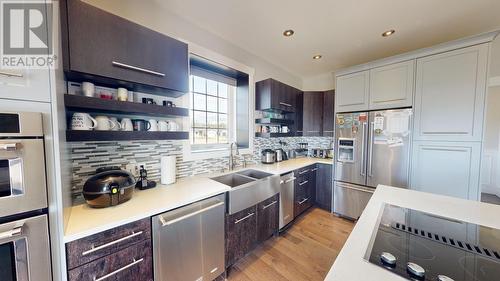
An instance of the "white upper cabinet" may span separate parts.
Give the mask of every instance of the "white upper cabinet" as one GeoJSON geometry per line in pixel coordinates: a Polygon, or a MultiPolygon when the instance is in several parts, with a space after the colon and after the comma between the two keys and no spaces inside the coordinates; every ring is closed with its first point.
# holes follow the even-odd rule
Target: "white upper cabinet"
{"type": "Polygon", "coordinates": [[[404,107],[411,107],[413,102],[414,78],[415,60],[405,61],[406,62],[397,63],[372,69],[370,70],[369,107],[370,110],[381,109],[386,109],[404,107]]]}
{"type": "Polygon", "coordinates": [[[369,71],[363,71],[336,77],[336,82],[335,105],[335,112],[342,112],[363,111],[368,110],[369,104],[369,71]]]}
{"type": "Polygon", "coordinates": [[[411,189],[426,192],[456,197],[464,199],[475,200],[479,200],[479,172],[481,148],[480,142],[446,142],[424,141],[415,141],[413,145],[411,172],[411,189]]]}
{"type": "Polygon", "coordinates": [[[0,98],[35,101],[50,102],[50,78],[48,69],[4,69],[0,68],[0,98]]]}
{"type": "Polygon", "coordinates": [[[417,60],[417,74],[416,79],[414,137],[415,140],[473,141],[481,141],[485,96],[488,44],[483,44],[422,58],[417,60]]]}

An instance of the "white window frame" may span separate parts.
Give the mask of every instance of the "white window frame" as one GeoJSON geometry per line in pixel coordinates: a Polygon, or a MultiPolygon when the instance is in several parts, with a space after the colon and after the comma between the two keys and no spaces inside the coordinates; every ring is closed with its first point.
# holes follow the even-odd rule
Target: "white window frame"
{"type": "MultiPolygon", "coordinates": [[[[253,154],[254,126],[255,91],[254,75],[255,69],[232,59],[224,56],[208,49],[192,43],[188,43],[188,50],[190,54],[196,55],[248,74],[249,84],[249,102],[248,106],[249,114],[248,126],[249,130],[248,134],[249,138],[249,147],[244,149],[239,150],[240,154],[253,154]]],[[[204,150],[193,150],[191,143],[191,135],[190,139],[183,141],[183,157],[184,161],[193,161],[214,158],[227,157],[229,152],[229,144],[226,148],[222,147],[220,149],[204,150]]],[[[191,118],[184,118],[183,125],[184,128],[189,128],[190,135],[192,131],[191,122],[191,118]]],[[[229,135],[232,139],[233,142],[236,138],[235,133],[236,125],[233,123],[230,130],[229,135]]],[[[234,97],[230,106],[230,110],[235,110],[236,106],[234,97]]],[[[233,111],[232,117],[228,119],[232,122],[235,122],[236,115],[233,111]]]]}

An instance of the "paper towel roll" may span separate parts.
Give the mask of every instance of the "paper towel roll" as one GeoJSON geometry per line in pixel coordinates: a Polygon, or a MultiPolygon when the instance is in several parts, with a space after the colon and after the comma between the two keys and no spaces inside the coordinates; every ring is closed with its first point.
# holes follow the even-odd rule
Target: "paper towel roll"
{"type": "Polygon", "coordinates": [[[162,156],[161,159],[161,184],[170,184],[175,183],[176,179],[176,156],[162,156]]]}

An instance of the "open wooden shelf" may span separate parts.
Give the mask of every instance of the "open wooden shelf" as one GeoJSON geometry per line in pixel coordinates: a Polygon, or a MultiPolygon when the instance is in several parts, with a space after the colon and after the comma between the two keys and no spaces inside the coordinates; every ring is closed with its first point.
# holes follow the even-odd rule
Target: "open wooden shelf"
{"type": "Polygon", "coordinates": [[[87,141],[119,141],[142,140],[184,140],[189,139],[189,133],[182,131],[170,131],[166,132],[160,131],[153,132],[147,131],[86,131],[68,130],[66,133],[66,139],[68,142],[87,141]]]}
{"type": "Polygon", "coordinates": [[[259,118],[261,119],[256,119],[255,122],[256,124],[267,125],[289,125],[294,124],[294,120],[288,119],[267,118],[266,118],[259,118]]]}
{"type": "Polygon", "coordinates": [[[255,135],[255,137],[269,138],[280,137],[290,137],[296,135],[292,132],[286,133],[262,133],[256,132],[255,135]]]}
{"type": "Polygon", "coordinates": [[[168,107],[160,105],[138,103],[113,100],[108,100],[99,98],[82,96],[65,94],[64,99],[65,105],[67,110],[87,112],[95,112],[116,114],[139,115],[143,116],[166,117],[185,117],[189,116],[189,111],[187,108],[175,107],[168,107]]]}

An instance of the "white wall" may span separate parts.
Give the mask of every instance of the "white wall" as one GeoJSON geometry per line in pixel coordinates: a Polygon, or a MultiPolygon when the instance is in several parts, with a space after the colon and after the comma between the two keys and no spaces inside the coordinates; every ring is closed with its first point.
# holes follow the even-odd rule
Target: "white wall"
{"type": "Polygon", "coordinates": [[[152,1],[120,0],[86,0],[84,1],[102,9],[167,35],[188,43],[192,43],[218,53],[255,69],[255,81],[259,81],[271,77],[290,85],[300,89],[302,88],[302,81],[301,77],[297,76],[233,44],[216,35],[205,30],[197,26],[177,15],[163,9],[159,7],[152,1]]]}
{"type": "Polygon", "coordinates": [[[335,88],[335,83],[334,74],[332,73],[325,73],[323,74],[311,77],[304,78],[303,81],[303,85],[302,90],[305,91],[322,91],[331,90],[335,88]]]}
{"type": "Polygon", "coordinates": [[[493,41],[491,50],[490,71],[490,77],[500,77],[500,36],[493,41]]]}

